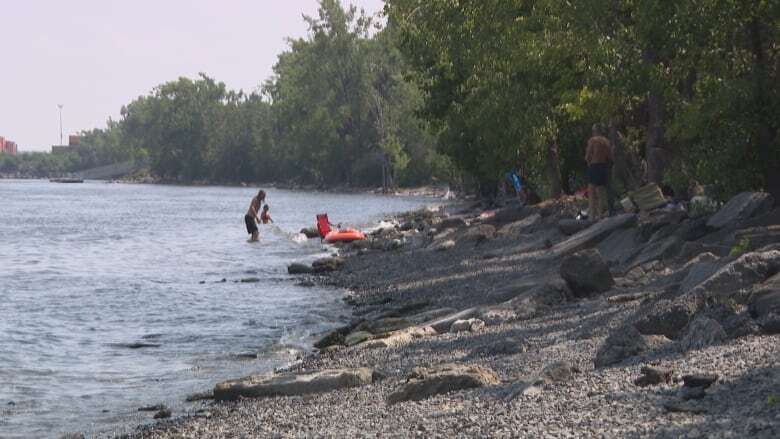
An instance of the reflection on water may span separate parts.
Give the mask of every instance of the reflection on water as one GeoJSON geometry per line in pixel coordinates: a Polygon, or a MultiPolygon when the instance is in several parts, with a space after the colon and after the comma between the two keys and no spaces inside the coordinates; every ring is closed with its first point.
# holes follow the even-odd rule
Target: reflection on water
{"type": "Polygon", "coordinates": [[[386,213],[418,208],[427,200],[373,196],[267,191],[275,224],[261,227],[261,242],[249,245],[242,218],[256,189],[244,188],[125,185],[90,182],[80,185],[60,185],[48,182],[0,180],[0,419],[0,437],[48,437],[69,431],[95,432],[130,429],[134,423],[149,421],[150,414],[135,411],[141,406],[165,402],[179,409],[185,395],[211,386],[215,381],[278,366],[294,359],[315,334],[347,317],[338,291],[296,286],[285,272],[288,261],[316,257],[327,251],[318,240],[303,240],[296,231],[313,224],[315,214],[327,211],[333,221],[362,226],[386,213]],[[254,277],[257,282],[239,282],[254,277]]]}

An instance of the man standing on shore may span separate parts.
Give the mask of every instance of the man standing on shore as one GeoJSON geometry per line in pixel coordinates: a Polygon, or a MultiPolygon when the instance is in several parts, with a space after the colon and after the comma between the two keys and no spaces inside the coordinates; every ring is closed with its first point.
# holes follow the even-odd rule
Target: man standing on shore
{"type": "Polygon", "coordinates": [[[261,222],[258,216],[259,211],[265,200],[266,194],[264,190],[259,190],[258,194],[252,198],[249,208],[245,216],[245,221],[247,233],[251,235],[249,242],[257,242],[259,237],[259,233],[257,225],[261,222]]]}
{"type": "Polygon", "coordinates": [[[602,135],[599,125],[593,125],[592,132],[592,137],[588,140],[585,159],[588,165],[588,190],[589,208],[588,213],[591,220],[596,221],[600,220],[606,212],[607,204],[607,188],[610,166],[612,159],[612,150],[609,140],[602,135]]]}

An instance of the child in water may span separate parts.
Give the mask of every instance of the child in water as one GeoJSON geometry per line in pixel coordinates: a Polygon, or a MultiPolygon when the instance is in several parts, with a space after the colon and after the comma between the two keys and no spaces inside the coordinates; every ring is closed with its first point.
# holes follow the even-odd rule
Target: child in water
{"type": "Polygon", "coordinates": [[[270,215],[269,209],[269,205],[265,204],[263,207],[262,212],[260,216],[260,218],[263,224],[268,224],[269,222],[273,223],[273,221],[270,215]]]}

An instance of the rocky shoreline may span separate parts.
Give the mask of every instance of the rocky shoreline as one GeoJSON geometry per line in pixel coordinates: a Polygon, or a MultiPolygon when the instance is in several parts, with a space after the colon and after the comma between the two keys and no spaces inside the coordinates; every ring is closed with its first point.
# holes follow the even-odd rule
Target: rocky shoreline
{"type": "Polygon", "coordinates": [[[286,370],[216,384],[211,400],[194,402],[191,413],[137,429],[131,438],[225,437],[639,437],[780,438],[780,210],[768,194],[743,192],[714,213],[693,218],[681,209],[664,209],[618,215],[595,224],[573,220],[581,207],[572,198],[485,212],[480,205],[447,211],[424,210],[403,215],[365,241],[342,246],[340,256],[290,268],[314,280],[347,289],[355,320],[317,340],[317,350],[286,370]]]}

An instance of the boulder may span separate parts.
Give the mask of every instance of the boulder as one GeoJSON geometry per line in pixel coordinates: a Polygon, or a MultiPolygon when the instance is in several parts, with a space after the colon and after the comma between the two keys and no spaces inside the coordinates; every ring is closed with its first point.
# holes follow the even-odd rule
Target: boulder
{"type": "Polygon", "coordinates": [[[497,233],[500,236],[504,236],[516,238],[529,231],[541,222],[542,217],[538,214],[533,214],[521,220],[509,223],[500,228],[497,233]]]}
{"type": "Polygon", "coordinates": [[[652,303],[642,309],[639,314],[639,318],[634,325],[639,332],[644,335],[662,335],[670,339],[674,339],[678,338],[682,330],[686,327],[700,307],[699,302],[694,298],[682,297],[676,300],[663,299],[652,303]]]}
{"type": "Polygon", "coordinates": [[[166,419],[171,417],[172,416],[172,412],[169,408],[165,407],[164,407],[157,411],[153,417],[155,419],[166,419]]]}
{"type": "Polygon", "coordinates": [[[771,276],[780,271],[780,251],[772,250],[773,251],[747,253],[722,267],[690,292],[699,294],[706,298],[723,299],[729,299],[741,303],[745,301],[754,284],[761,283],[771,276]]]}
{"type": "Polygon", "coordinates": [[[776,334],[780,333],[780,274],[776,274],[765,282],[755,288],[754,294],[749,306],[750,313],[757,321],[764,333],[772,334],[776,334]]]}
{"type": "Polygon", "coordinates": [[[308,238],[310,239],[315,238],[319,238],[320,236],[318,231],[316,227],[305,227],[300,230],[300,233],[304,235],[308,238]]]}
{"type": "Polygon", "coordinates": [[[679,253],[684,243],[676,236],[669,236],[660,240],[655,240],[645,245],[630,264],[630,267],[640,266],[653,261],[667,259],[679,253]]]}
{"type": "Polygon", "coordinates": [[[332,369],[310,372],[271,374],[255,375],[236,380],[225,381],[216,385],[214,391],[214,400],[223,401],[235,400],[241,397],[253,397],[258,398],[267,397],[300,395],[327,392],[343,388],[356,387],[372,383],[373,370],[368,368],[356,368],[352,369],[332,369]]]}
{"type": "Polygon", "coordinates": [[[349,326],[344,327],[338,328],[329,332],[316,342],[314,343],[314,347],[318,349],[323,349],[329,346],[336,345],[345,345],[345,336],[351,331],[349,326]]]}
{"type": "Polygon", "coordinates": [[[345,336],[343,344],[347,346],[352,346],[360,343],[370,339],[374,336],[372,333],[365,331],[354,331],[345,336]]]}
{"type": "Polygon", "coordinates": [[[561,232],[566,235],[573,235],[593,225],[593,221],[586,220],[568,219],[563,219],[558,222],[558,227],[561,232]]]}
{"type": "Polygon", "coordinates": [[[621,214],[605,219],[557,244],[552,249],[552,255],[559,256],[573,253],[596,245],[616,230],[628,227],[636,222],[636,215],[630,214],[621,214]]]}
{"type": "Polygon", "coordinates": [[[325,257],[327,258],[316,259],[312,264],[313,271],[316,273],[320,273],[336,271],[342,268],[345,262],[344,258],[338,257],[325,257]]]}
{"type": "Polygon", "coordinates": [[[606,263],[601,256],[598,250],[594,249],[587,249],[565,257],[562,261],[560,269],[560,274],[576,298],[577,297],[587,297],[591,295],[605,292],[614,286],[615,282],[606,263]]]}
{"type": "Polygon", "coordinates": [[[452,324],[450,328],[450,332],[454,333],[463,332],[475,332],[480,330],[485,327],[485,322],[479,319],[475,318],[468,319],[462,320],[457,320],[452,324]]]}
{"type": "Polygon", "coordinates": [[[460,390],[498,384],[500,380],[496,373],[489,369],[473,365],[450,363],[427,368],[415,368],[401,387],[386,398],[389,405],[405,401],[416,401],[426,399],[432,396],[460,390]]]}
{"type": "Polygon", "coordinates": [[[613,365],[633,356],[638,355],[667,341],[661,337],[644,337],[637,329],[630,325],[626,325],[613,331],[606,339],[597,352],[594,361],[594,366],[598,368],[613,365]]]}
{"type": "Polygon", "coordinates": [[[602,256],[609,265],[617,265],[622,266],[628,263],[642,248],[639,239],[639,231],[635,228],[626,228],[614,231],[596,247],[602,256]]]}
{"type": "Polygon", "coordinates": [[[412,315],[407,317],[407,319],[415,324],[419,325],[457,312],[457,310],[453,308],[439,308],[426,311],[412,315]]]}
{"type": "Polygon", "coordinates": [[[680,285],[680,292],[683,293],[690,291],[715,273],[724,263],[719,262],[719,258],[711,253],[702,253],[691,260],[683,267],[687,272],[680,285]]]}
{"type": "Polygon", "coordinates": [[[641,371],[642,375],[634,381],[634,384],[641,387],[656,385],[664,383],[667,384],[672,381],[673,370],[652,367],[646,366],[642,366],[641,371]]]}
{"type": "Polygon", "coordinates": [[[737,225],[739,222],[770,211],[773,207],[774,201],[770,194],[761,192],[744,192],[735,196],[731,199],[707,221],[707,226],[714,229],[719,229],[737,225]]]}
{"type": "Polygon", "coordinates": [[[291,263],[287,268],[289,274],[293,275],[296,274],[306,274],[313,273],[314,269],[309,265],[301,263],[291,263]]]}
{"type": "Polygon", "coordinates": [[[680,348],[685,351],[705,348],[720,342],[726,339],[726,334],[722,326],[716,321],[708,317],[701,315],[693,319],[683,331],[682,339],[680,341],[680,348]]]}

